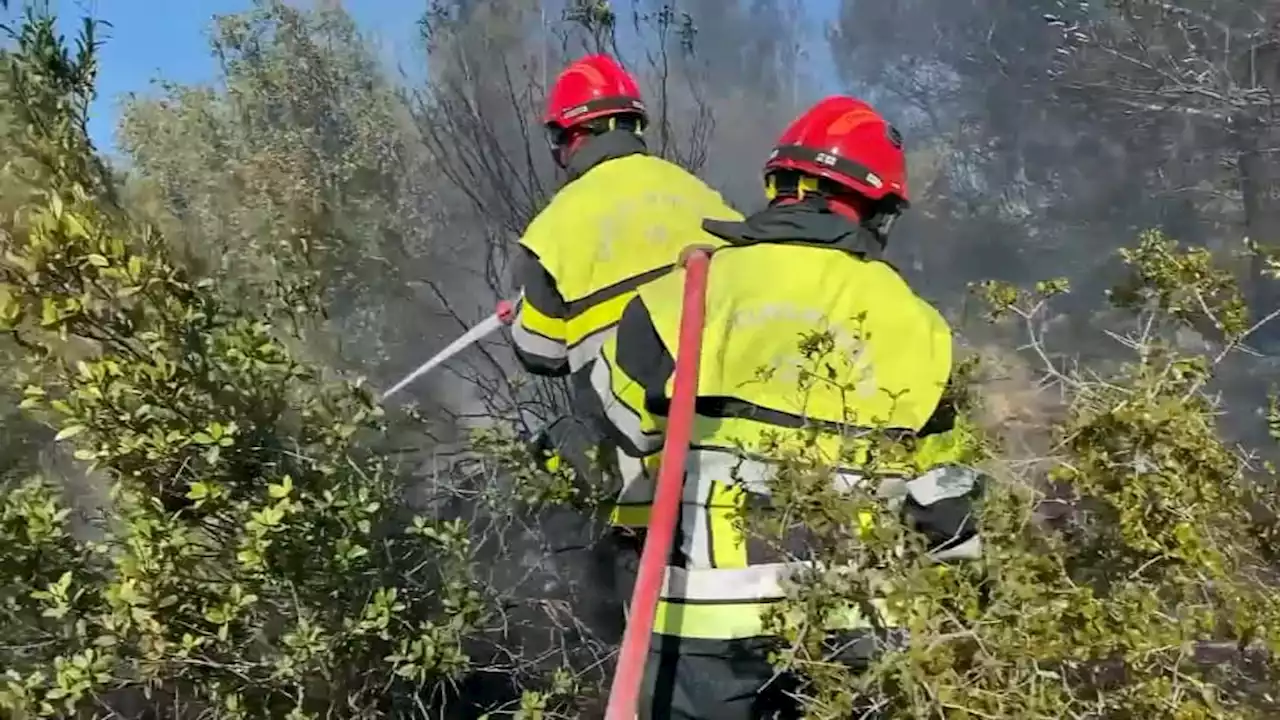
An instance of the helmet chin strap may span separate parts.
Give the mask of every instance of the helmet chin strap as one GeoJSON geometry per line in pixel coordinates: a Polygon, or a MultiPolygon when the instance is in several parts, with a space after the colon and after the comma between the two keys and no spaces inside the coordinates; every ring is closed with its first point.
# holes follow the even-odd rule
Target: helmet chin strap
{"type": "Polygon", "coordinates": [[[882,245],[887,243],[888,237],[890,232],[897,221],[901,217],[901,213],[896,208],[891,210],[877,210],[866,220],[862,222],[863,226],[876,235],[882,245]]]}
{"type": "Polygon", "coordinates": [[[548,130],[548,145],[554,161],[562,169],[566,168],[572,154],[587,136],[585,132],[575,129],[564,130],[553,128],[548,130]]]}

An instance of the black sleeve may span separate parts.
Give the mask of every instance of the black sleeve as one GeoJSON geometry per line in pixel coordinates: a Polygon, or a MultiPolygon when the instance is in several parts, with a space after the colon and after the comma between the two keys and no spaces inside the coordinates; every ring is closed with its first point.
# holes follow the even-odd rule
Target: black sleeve
{"type": "Polygon", "coordinates": [[[674,370],[674,361],[652,325],[651,317],[640,298],[636,297],[628,303],[616,328],[616,335],[607,341],[591,364],[573,376],[576,409],[591,421],[611,443],[632,457],[644,457],[660,449],[662,436],[653,417],[665,415],[669,403],[665,391],[666,382],[674,370]],[[633,383],[639,385],[643,392],[643,408],[637,395],[634,407],[630,406],[620,395],[636,396],[622,391],[633,383]],[[605,402],[613,402],[612,411],[605,407],[605,402]]]}
{"type": "Polygon", "coordinates": [[[916,437],[923,437],[950,432],[955,426],[958,414],[955,404],[951,398],[944,395],[927,421],[916,434],[916,437]]]}
{"type": "Polygon", "coordinates": [[[514,262],[516,284],[522,289],[522,298],[511,328],[511,336],[516,357],[528,372],[537,375],[555,377],[567,375],[570,369],[568,361],[565,322],[567,315],[567,305],[557,287],[554,279],[531,250],[523,245],[518,245],[514,262]]]}
{"type": "Polygon", "coordinates": [[[647,307],[638,298],[632,300],[626,307],[618,325],[618,339],[617,362],[621,371],[638,382],[645,390],[646,409],[655,415],[666,416],[669,410],[670,399],[667,395],[666,387],[675,370],[674,358],[658,334],[647,307]]]}

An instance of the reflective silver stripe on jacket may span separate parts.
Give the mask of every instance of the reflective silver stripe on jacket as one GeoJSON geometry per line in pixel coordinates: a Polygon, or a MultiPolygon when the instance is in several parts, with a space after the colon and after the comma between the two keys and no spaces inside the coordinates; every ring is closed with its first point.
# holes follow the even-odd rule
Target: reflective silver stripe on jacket
{"type": "Polygon", "coordinates": [[[564,359],[568,353],[565,344],[532,332],[525,328],[521,321],[519,317],[511,325],[511,334],[512,342],[523,352],[529,355],[558,361],[564,359]]]}
{"type": "Polygon", "coordinates": [[[685,600],[719,602],[763,602],[783,599],[786,594],[783,583],[803,566],[799,563],[774,563],[743,568],[723,569],[704,568],[694,569],[667,567],[660,597],[667,600],[685,600]]]}
{"type": "Polygon", "coordinates": [[[618,504],[643,504],[652,502],[654,494],[654,480],[648,474],[643,461],[618,450],[616,454],[618,467],[621,478],[622,488],[617,498],[618,504]]]}
{"type": "MultiPolygon", "coordinates": [[[[742,568],[720,569],[695,569],[668,567],[665,575],[660,597],[665,600],[678,600],[723,603],[774,602],[786,598],[788,583],[795,580],[799,574],[814,567],[814,563],[807,562],[761,564],[742,568]]],[[[873,587],[881,583],[873,574],[869,580],[873,587]]]]}
{"type": "Polygon", "coordinates": [[[612,325],[585,337],[567,349],[567,356],[571,372],[574,372],[586,366],[588,362],[595,359],[601,347],[612,333],[616,330],[616,325],[612,325]]]}
{"type": "Polygon", "coordinates": [[[661,446],[663,435],[658,432],[647,433],[642,429],[641,418],[635,411],[628,407],[615,396],[611,380],[612,369],[606,357],[602,354],[597,354],[598,360],[590,366],[590,381],[599,396],[604,411],[608,420],[638,448],[647,454],[657,451],[661,446]]]}

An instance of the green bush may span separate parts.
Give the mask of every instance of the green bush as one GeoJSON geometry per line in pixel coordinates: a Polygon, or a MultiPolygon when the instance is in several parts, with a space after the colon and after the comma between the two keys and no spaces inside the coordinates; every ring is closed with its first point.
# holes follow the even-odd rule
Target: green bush
{"type": "MultiPolygon", "coordinates": [[[[1066,413],[1043,423],[1052,450],[1031,464],[1004,463],[998,443],[988,439],[984,466],[990,481],[981,512],[985,559],[941,574],[914,552],[902,524],[884,518],[873,536],[858,535],[844,519],[876,506],[869,491],[840,496],[829,491],[809,446],[788,463],[778,495],[801,523],[818,532],[818,559],[855,568],[854,580],[822,572],[795,585],[793,600],[774,624],[791,641],[775,661],[808,677],[808,718],[850,718],[854,701],[872,699],[889,718],[1274,718],[1275,655],[1280,649],[1280,596],[1275,592],[1275,514],[1258,511],[1275,489],[1274,478],[1221,438],[1211,381],[1216,367],[1251,331],[1236,284],[1206,251],[1187,249],[1153,231],[1121,253],[1131,278],[1112,292],[1112,302],[1133,312],[1134,334],[1123,339],[1135,356],[1111,375],[1044,365],[1042,390],[1062,394],[1066,413]],[[910,632],[908,642],[859,675],[832,664],[814,620],[838,603],[868,599],[872,575],[910,632]],[[1192,323],[1217,327],[1223,346],[1210,357],[1181,353],[1172,344],[1178,328],[1192,323]]],[[[977,288],[992,305],[992,317],[1024,321],[1033,353],[1048,361],[1037,334],[1044,309],[1067,285],[1053,280],[1028,291],[988,282],[977,288]]],[[[981,367],[956,394],[970,414],[984,401],[981,367]]]]}
{"type": "Polygon", "coordinates": [[[0,706],[8,718],[50,717],[107,705],[131,689],[165,697],[170,706],[220,717],[373,717],[431,702],[431,691],[468,670],[462,639],[486,616],[485,600],[471,581],[469,539],[462,524],[405,517],[392,471],[361,447],[382,431],[381,411],[360,384],[340,381],[294,358],[282,342],[288,332],[225,302],[213,281],[192,279],[171,261],[156,231],[134,223],[116,206],[83,127],[95,76],[93,26],[87,24],[76,55],[67,53],[49,17],[30,15],[0,60],[21,136],[5,151],[22,160],[6,166],[5,186],[27,182],[29,197],[4,229],[0,328],[22,348],[23,408],[57,429],[56,439],[112,482],[111,495],[92,542],[73,535],[58,487],[38,478],[9,484],[0,498],[4,574],[0,706]]]}

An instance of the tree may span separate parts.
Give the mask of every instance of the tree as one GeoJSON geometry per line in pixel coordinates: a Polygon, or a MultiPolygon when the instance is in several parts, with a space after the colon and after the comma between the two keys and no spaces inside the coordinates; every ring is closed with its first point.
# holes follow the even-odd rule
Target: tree
{"type": "Polygon", "coordinates": [[[1240,234],[1263,251],[1251,253],[1246,284],[1253,306],[1264,313],[1278,304],[1265,279],[1271,265],[1266,251],[1276,234],[1277,196],[1268,158],[1275,134],[1273,95],[1277,87],[1275,47],[1276,16],[1272,5],[1246,0],[1171,3],[1119,2],[1100,15],[1057,18],[1058,24],[1073,27],[1063,42],[1066,59],[1060,81],[1067,90],[1091,96],[1168,139],[1164,142],[1187,201],[1216,209],[1224,206],[1229,218],[1223,225],[1229,234],[1240,234]]]}
{"type": "Polygon", "coordinates": [[[121,211],[83,128],[96,72],[94,26],[89,22],[69,54],[49,17],[29,13],[2,59],[6,87],[25,132],[10,149],[24,160],[7,166],[5,184],[31,182],[26,200],[4,232],[2,329],[23,349],[24,407],[57,429],[57,439],[112,479],[112,495],[94,541],[71,536],[58,488],[38,478],[6,486],[0,502],[4,547],[4,676],[0,705],[10,717],[53,717],[82,708],[109,712],[116,703],[145,698],[173,713],[206,712],[221,717],[373,716],[441,702],[438,692],[468,667],[462,641],[488,611],[469,575],[468,541],[461,525],[403,517],[391,469],[360,446],[382,430],[381,414],[358,383],[340,381],[293,357],[283,341],[288,331],[223,300],[216,280],[192,278],[173,263],[163,238],[121,211]]]}
{"type": "MultiPolygon", "coordinates": [[[[213,41],[224,75],[213,88],[166,87],[160,99],[134,101],[126,116],[122,143],[131,155],[131,209],[165,228],[196,275],[213,274],[253,305],[270,298],[285,322],[305,325],[296,347],[308,357],[372,372],[384,384],[447,340],[511,292],[505,264],[507,248],[555,187],[540,127],[542,80],[567,53],[607,45],[623,49],[658,98],[653,143],[693,166],[702,162],[713,125],[695,77],[702,64],[685,47],[695,39],[692,18],[661,4],[634,3],[620,20],[591,3],[571,4],[559,20],[530,3],[436,3],[423,20],[428,81],[394,83],[374,67],[351,20],[337,6],[310,13],[265,0],[248,13],[219,19],[213,41]],[[323,295],[327,321],[292,311],[312,287],[323,295]],[[353,340],[331,353],[328,335],[353,340]],[[437,313],[423,328],[424,307],[437,313]]],[[[393,438],[378,446],[403,451],[414,506],[435,517],[465,519],[490,590],[506,610],[499,639],[493,641],[491,676],[536,676],[557,663],[531,659],[558,646],[573,645],[571,666],[591,674],[609,652],[611,619],[592,593],[588,555],[596,525],[573,507],[529,513],[513,507],[531,485],[564,484],[515,467],[499,481],[466,443],[423,443],[417,417],[391,416],[393,438]],[[555,621],[573,620],[564,631],[547,632],[547,607],[561,607],[555,621]],[[550,564],[527,558],[553,552],[550,564]]],[[[565,411],[563,386],[523,381],[506,349],[495,342],[413,389],[432,425],[536,425],[565,411]]],[[[511,454],[511,442],[491,432],[478,449],[511,454]]],[[[447,432],[433,432],[433,439],[452,440],[447,432]]]]}
{"type": "Polygon", "coordinates": [[[304,11],[267,0],[246,13],[217,18],[211,49],[222,70],[221,88],[165,86],[161,99],[137,99],[127,107],[121,133],[122,147],[133,160],[135,193],[151,198],[157,219],[185,238],[184,256],[242,293],[248,305],[270,302],[288,312],[301,302],[326,313],[337,327],[316,329],[310,344],[315,351],[331,338],[338,341],[335,355],[360,366],[386,363],[392,351],[413,354],[406,339],[422,335],[422,327],[401,328],[398,317],[374,314],[371,308],[421,298],[411,293],[409,281],[449,258],[434,242],[432,167],[422,148],[405,131],[406,116],[350,17],[339,8],[304,11]]]}
{"type": "MultiPolygon", "coordinates": [[[[1202,249],[1183,247],[1155,231],[1122,253],[1130,278],[1112,293],[1118,306],[1132,310],[1131,359],[1111,375],[1099,375],[1044,365],[1041,372],[1067,396],[1066,412],[1045,429],[1054,440],[1050,454],[1029,465],[1005,464],[998,444],[987,445],[989,483],[981,514],[984,561],[942,572],[923,557],[909,530],[882,511],[873,486],[844,494],[831,488],[829,463],[811,439],[793,438],[793,454],[771,486],[782,507],[768,515],[747,511],[747,524],[769,539],[781,530],[775,517],[804,527],[814,536],[810,549],[825,570],[798,578],[787,606],[771,620],[784,639],[776,655],[778,666],[799,671],[806,678],[807,718],[847,718],[870,705],[888,717],[1096,718],[1105,717],[1263,718],[1274,714],[1277,603],[1273,578],[1275,513],[1259,512],[1258,501],[1269,504],[1275,482],[1219,436],[1216,399],[1204,390],[1222,360],[1248,331],[1243,300],[1231,274],[1202,249]],[[910,634],[887,645],[880,658],[858,674],[831,661],[835,654],[814,619],[850,603],[865,603],[880,596],[910,634]],[[1171,342],[1179,326],[1207,312],[1227,329],[1228,342],[1209,356],[1179,353],[1171,342]],[[877,526],[870,534],[844,518],[877,512],[877,526]]],[[[1068,287],[1058,280],[1025,292],[996,282],[982,287],[998,316],[1031,319],[1068,287]]],[[[827,351],[801,360],[800,384],[839,377],[840,357],[827,351]]],[[[982,401],[962,380],[951,391],[965,413],[982,401]]],[[[894,457],[890,446],[877,453],[888,461],[894,457]]],[[[861,471],[874,477],[875,462],[861,471]]]]}

